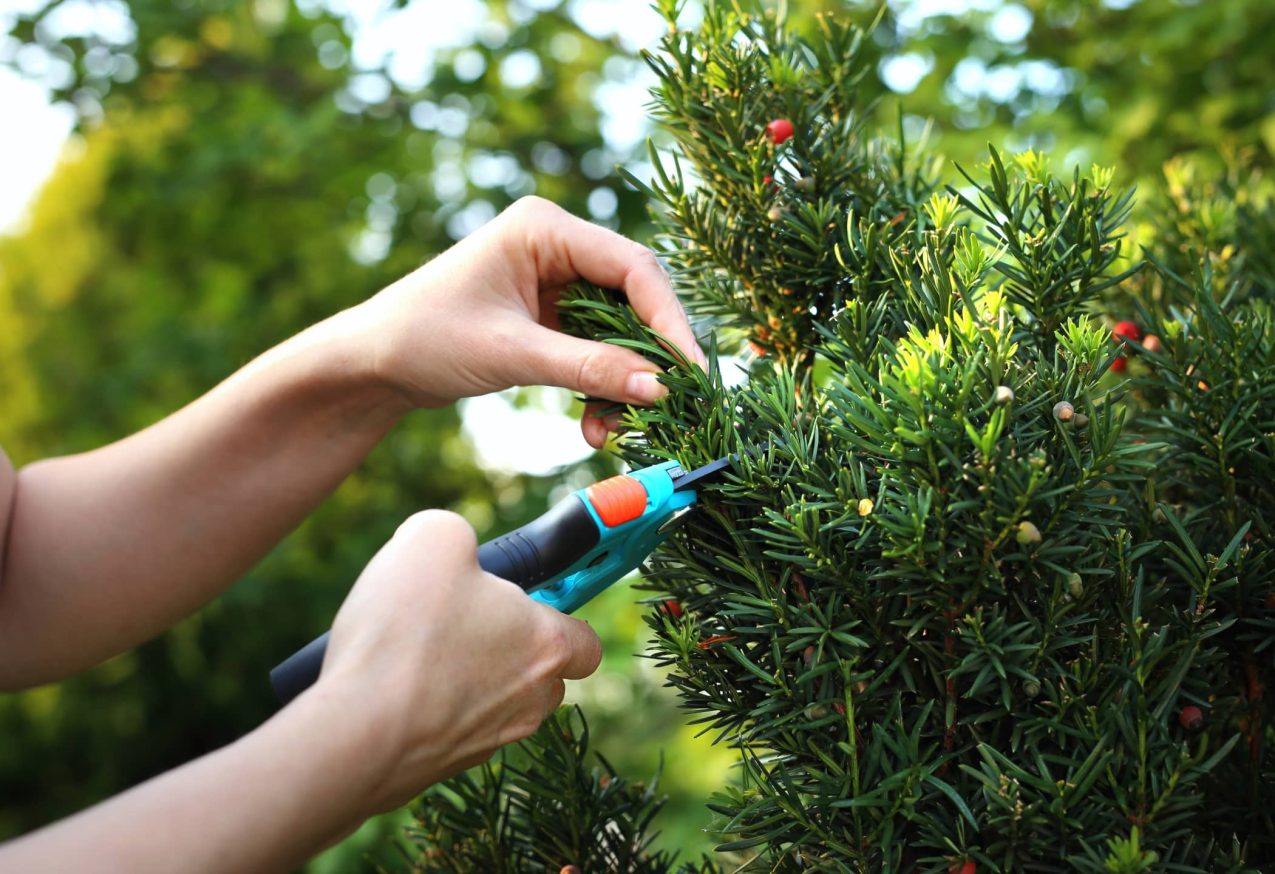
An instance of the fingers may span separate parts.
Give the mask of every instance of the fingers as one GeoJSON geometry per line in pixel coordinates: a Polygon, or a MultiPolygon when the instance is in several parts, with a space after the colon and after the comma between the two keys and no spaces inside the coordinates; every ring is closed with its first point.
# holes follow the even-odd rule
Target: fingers
{"type": "MultiPolygon", "coordinates": [[[[528,598],[511,583],[477,571],[476,538],[473,529],[463,517],[447,511],[427,510],[410,516],[396,532],[393,540],[404,543],[409,551],[424,550],[420,558],[423,565],[427,562],[437,568],[444,563],[463,574],[468,567],[496,583],[512,597],[511,605],[517,604],[516,615],[525,616],[524,610],[529,607],[540,615],[544,632],[540,637],[540,644],[549,664],[554,666],[552,679],[559,682],[563,679],[580,679],[593,673],[600,663],[602,652],[601,640],[589,625],[528,598]]],[[[561,700],[561,694],[557,694],[552,706],[556,707],[561,700]]],[[[472,595],[475,587],[472,583],[467,589],[472,595]]],[[[525,625],[525,619],[515,624],[525,625]]]]}
{"type": "Polygon", "coordinates": [[[550,686],[546,709],[545,712],[546,716],[553,713],[562,703],[565,698],[566,688],[565,682],[559,679],[550,686]]]}
{"type": "Polygon", "coordinates": [[[606,405],[598,404],[586,404],[581,420],[581,430],[587,442],[595,448],[602,448],[608,434],[619,430],[621,417],[617,412],[604,417],[598,415],[600,410],[605,409],[606,405]]]}
{"type": "Polygon", "coordinates": [[[581,277],[602,286],[623,289],[636,312],[649,326],[675,343],[691,361],[706,365],[707,361],[694,336],[685,312],[677,298],[667,275],[652,251],[614,232],[583,220],[542,199],[526,197],[515,206],[526,216],[530,231],[527,238],[535,255],[542,283],[565,283],[581,277]]]}
{"type": "Polygon", "coordinates": [[[667,388],[656,379],[657,367],[635,352],[618,346],[568,336],[540,326],[533,326],[521,338],[522,354],[519,359],[524,381],[563,387],[594,397],[606,398],[623,403],[648,405],[667,394],[667,388]]]}
{"type": "Polygon", "coordinates": [[[550,635],[553,646],[557,647],[557,657],[560,659],[558,673],[562,679],[582,679],[592,674],[599,666],[602,656],[602,646],[599,637],[587,623],[559,613],[547,607],[552,613],[553,626],[550,635]]]}
{"type": "Polygon", "coordinates": [[[595,449],[601,449],[605,443],[609,430],[605,421],[596,415],[597,405],[587,405],[581,419],[581,431],[587,443],[595,449]]]}

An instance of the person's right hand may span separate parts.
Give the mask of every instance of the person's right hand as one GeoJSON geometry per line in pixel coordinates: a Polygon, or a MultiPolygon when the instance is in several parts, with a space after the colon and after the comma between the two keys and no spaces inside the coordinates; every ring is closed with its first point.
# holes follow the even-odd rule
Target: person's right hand
{"type": "Polygon", "coordinates": [[[333,703],[331,719],[361,721],[358,734],[369,740],[370,813],[399,807],[429,785],[488,759],[500,746],[529,736],[564,699],[564,679],[580,679],[595,671],[601,659],[601,642],[589,626],[532,599],[514,584],[482,571],[477,562],[475,532],[463,518],[445,511],[427,511],[411,516],[365,568],[335,619],[321,676],[310,693],[333,703]]]}

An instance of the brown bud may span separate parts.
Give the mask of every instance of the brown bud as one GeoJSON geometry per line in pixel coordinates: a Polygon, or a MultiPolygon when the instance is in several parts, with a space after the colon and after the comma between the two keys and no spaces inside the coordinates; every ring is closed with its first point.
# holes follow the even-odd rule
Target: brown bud
{"type": "Polygon", "coordinates": [[[794,573],[792,577],[792,588],[794,593],[800,600],[804,602],[809,600],[808,592],[803,578],[800,574],[794,573]]]}
{"type": "Polygon", "coordinates": [[[1053,407],[1052,414],[1058,421],[1065,422],[1071,421],[1075,414],[1074,406],[1069,401],[1060,401],[1053,407]]]}

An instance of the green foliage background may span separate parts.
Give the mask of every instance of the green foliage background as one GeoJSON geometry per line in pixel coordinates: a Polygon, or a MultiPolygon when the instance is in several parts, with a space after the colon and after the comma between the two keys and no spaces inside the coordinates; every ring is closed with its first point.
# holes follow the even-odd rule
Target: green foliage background
{"type": "MultiPolygon", "coordinates": [[[[610,187],[618,207],[605,221],[634,236],[646,236],[645,199],[608,170],[613,163],[636,160],[602,140],[596,85],[631,78],[639,66],[617,39],[595,37],[580,25],[578,4],[491,2],[486,14],[499,25],[472,43],[440,54],[431,82],[413,90],[350,63],[351,29],[343,16],[310,4],[218,2],[184,4],[132,0],[136,37],[122,44],[57,32],[46,15],[58,2],[15,20],[0,58],[22,70],[18,46],[36,47],[70,65],[71,77],[51,85],[56,97],[73,101],[83,119],[79,135],[22,229],[0,242],[0,441],[16,462],[93,447],[138,429],[201,393],[267,346],[369,293],[449,245],[465,205],[484,200],[493,211],[532,190],[586,216],[590,190],[610,187]],[[516,88],[500,80],[501,60],[526,49],[541,59],[541,76],[516,88]],[[517,168],[496,181],[474,168],[492,157],[517,168]],[[484,71],[475,78],[453,62],[461,51],[478,52],[484,71]],[[438,125],[441,111],[464,124],[438,125]]],[[[532,517],[561,483],[586,481],[610,468],[607,457],[543,479],[488,473],[475,464],[454,409],[415,415],[294,535],[226,595],[158,640],[63,684],[0,698],[0,840],[61,816],[248,732],[272,710],[264,676],[276,659],[324,627],[359,568],[406,514],[425,506],[466,511],[485,537],[532,517]]],[[[1174,155],[1243,152],[1256,167],[1269,166],[1275,150],[1275,73],[1263,43],[1275,13],[1263,0],[1195,4],[1156,0],[1105,4],[1040,0],[1020,5],[987,0],[961,12],[920,18],[913,3],[890,3],[863,49],[869,74],[856,85],[862,104],[876,98],[879,121],[902,117],[910,136],[930,117],[938,151],[970,164],[985,153],[985,142],[1046,146],[1069,162],[1115,164],[1118,182],[1168,188],[1160,207],[1171,211],[1174,185],[1161,186],[1160,163],[1174,155]],[[931,69],[910,93],[891,92],[890,60],[910,55],[931,69]],[[1031,22],[1018,39],[1005,22],[1031,22]]],[[[587,610],[608,643],[604,670],[572,692],[589,713],[594,743],[626,774],[645,774],[666,747],[663,787],[675,796],[662,820],[669,846],[704,849],[702,800],[720,783],[727,756],[707,751],[682,724],[650,661],[636,659],[649,634],[631,589],[617,586],[587,610]]],[[[391,816],[312,864],[313,870],[345,870],[395,819],[391,816]]],[[[812,2],[794,13],[809,26],[822,10],[867,24],[879,13],[867,6],[812,2]]],[[[1236,221],[1224,191],[1214,191],[1220,222],[1236,221]]]]}

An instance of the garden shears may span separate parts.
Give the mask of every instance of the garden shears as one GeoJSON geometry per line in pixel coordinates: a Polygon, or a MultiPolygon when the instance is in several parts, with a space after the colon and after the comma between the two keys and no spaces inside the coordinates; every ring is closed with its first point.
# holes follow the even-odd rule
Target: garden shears
{"type": "MultiPolygon", "coordinates": [[[[564,613],[571,613],[638,567],[670,532],[676,521],[697,501],[696,485],[721,475],[734,459],[732,454],[688,472],[675,459],[611,477],[575,491],[533,521],[479,546],[478,562],[485,571],[516,583],[535,599],[564,613]]],[[[325,633],[278,665],[269,676],[277,697],[285,704],[317,680],[330,634],[325,633]]]]}

